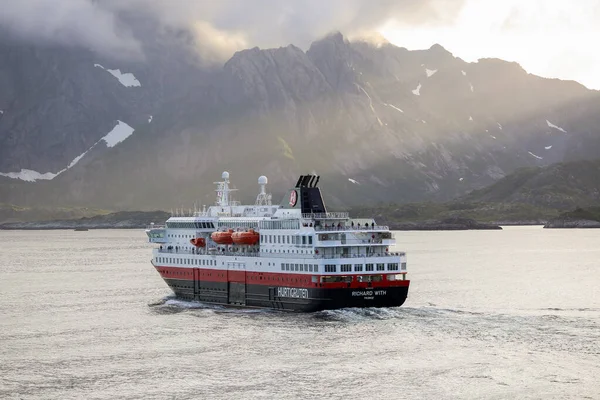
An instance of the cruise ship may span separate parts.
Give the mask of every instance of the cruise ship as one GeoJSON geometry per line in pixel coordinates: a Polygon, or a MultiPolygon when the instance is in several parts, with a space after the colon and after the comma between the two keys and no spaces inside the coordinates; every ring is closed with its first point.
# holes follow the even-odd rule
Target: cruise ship
{"type": "Polygon", "coordinates": [[[406,253],[391,250],[396,243],[392,233],[387,226],[379,226],[372,218],[351,218],[347,212],[327,212],[319,186],[319,175],[302,175],[284,197],[280,204],[272,204],[271,195],[266,192],[267,178],[261,175],[258,180],[260,189],[254,205],[243,205],[234,200],[228,172],[223,172],[221,181],[217,182],[215,205],[188,213],[176,212],[162,226],[152,225],[146,230],[150,243],[154,243],[152,265],[179,299],[237,307],[265,308],[305,312],[352,307],[398,307],[406,301],[410,282],[407,278],[406,253]]]}

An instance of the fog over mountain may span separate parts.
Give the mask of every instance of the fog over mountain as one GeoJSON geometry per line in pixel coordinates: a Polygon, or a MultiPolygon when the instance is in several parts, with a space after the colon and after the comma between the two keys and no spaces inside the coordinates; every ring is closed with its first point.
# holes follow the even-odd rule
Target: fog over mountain
{"type": "Polygon", "coordinates": [[[446,200],[492,183],[521,166],[549,165],[555,162],[598,158],[600,151],[600,95],[575,82],[541,78],[527,73],[517,64],[491,58],[468,64],[438,44],[426,50],[412,51],[391,44],[360,39],[392,11],[405,16],[406,23],[419,24],[451,18],[459,6],[440,8],[438,2],[378,2],[376,7],[366,7],[363,1],[286,3],[227,1],[220,3],[136,0],[121,2],[114,0],[56,2],[36,0],[33,13],[17,2],[8,4],[0,19],[0,158],[0,202],[34,205],[76,205],[123,209],[168,208],[213,202],[212,183],[227,169],[243,200],[251,200],[257,190],[256,177],[267,174],[272,192],[280,195],[301,173],[318,172],[329,203],[337,206],[384,201],[446,200]],[[329,32],[334,25],[350,36],[329,32]],[[255,44],[285,47],[260,49],[255,44]]]}
{"type": "Polygon", "coordinates": [[[30,0],[26,2],[6,2],[0,15],[0,26],[25,39],[86,48],[110,57],[133,58],[143,56],[144,38],[140,38],[135,26],[131,26],[131,20],[123,19],[123,15],[154,20],[157,29],[186,30],[194,39],[193,46],[205,61],[225,61],[237,50],[255,46],[276,47],[292,43],[303,48],[309,46],[311,42],[333,31],[342,31],[349,35],[355,35],[373,31],[393,14],[403,23],[411,25],[451,20],[461,8],[463,1],[426,0],[417,2],[410,0],[385,0],[367,3],[363,0],[334,0],[325,2],[314,0],[299,2],[259,0],[252,1],[236,0],[209,1],[161,0],[72,0],[60,2],[53,0],[30,0]]]}

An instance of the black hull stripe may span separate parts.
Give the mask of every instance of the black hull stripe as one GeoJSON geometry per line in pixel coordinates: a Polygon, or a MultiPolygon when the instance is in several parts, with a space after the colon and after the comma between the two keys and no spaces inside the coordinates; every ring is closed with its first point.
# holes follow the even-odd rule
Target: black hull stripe
{"type": "Polygon", "coordinates": [[[276,309],[305,312],[352,307],[395,307],[400,306],[406,301],[409,286],[378,288],[369,288],[361,289],[349,288],[335,289],[283,287],[247,284],[232,282],[198,282],[175,279],[164,279],[178,297],[185,300],[196,301],[229,306],[276,309]]]}

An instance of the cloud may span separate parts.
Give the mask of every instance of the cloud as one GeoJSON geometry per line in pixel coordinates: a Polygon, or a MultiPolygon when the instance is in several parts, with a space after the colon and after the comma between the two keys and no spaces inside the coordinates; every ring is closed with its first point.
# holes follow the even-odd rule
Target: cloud
{"type": "Polygon", "coordinates": [[[98,2],[87,0],[67,0],[63,1],[47,0],[37,0],[17,1],[5,0],[0,6],[0,27],[5,28],[19,37],[31,40],[47,42],[53,44],[65,44],[85,47],[99,52],[111,54],[120,57],[138,57],[141,53],[141,48],[139,43],[127,28],[119,25],[116,16],[112,10],[101,7],[98,2]]]}
{"type": "Polygon", "coordinates": [[[205,59],[222,61],[231,56],[234,51],[251,46],[276,47],[292,43],[305,48],[314,40],[332,31],[338,30],[347,35],[374,30],[391,20],[403,25],[443,24],[456,17],[462,6],[464,0],[381,0],[377,1],[361,0],[307,0],[303,1],[287,0],[222,0],[218,1],[206,0],[36,0],[18,1],[4,0],[0,17],[0,26],[10,29],[14,33],[26,39],[86,47],[94,51],[115,56],[138,56],[142,47],[135,35],[134,28],[124,23],[121,17],[123,12],[152,17],[159,22],[158,26],[185,29],[194,35],[199,53],[205,59]]]}

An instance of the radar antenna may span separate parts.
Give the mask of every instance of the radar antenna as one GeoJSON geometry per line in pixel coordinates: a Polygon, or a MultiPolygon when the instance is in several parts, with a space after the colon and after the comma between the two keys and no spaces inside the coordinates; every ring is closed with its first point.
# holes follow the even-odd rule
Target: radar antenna
{"type": "Polygon", "coordinates": [[[260,191],[257,197],[255,205],[260,206],[269,206],[272,204],[271,201],[271,194],[267,194],[265,188],[265,187],[268,182],[268,180],[266,176],[260,176],[258,179],[258,183],[260,186],[260,191]]]}

